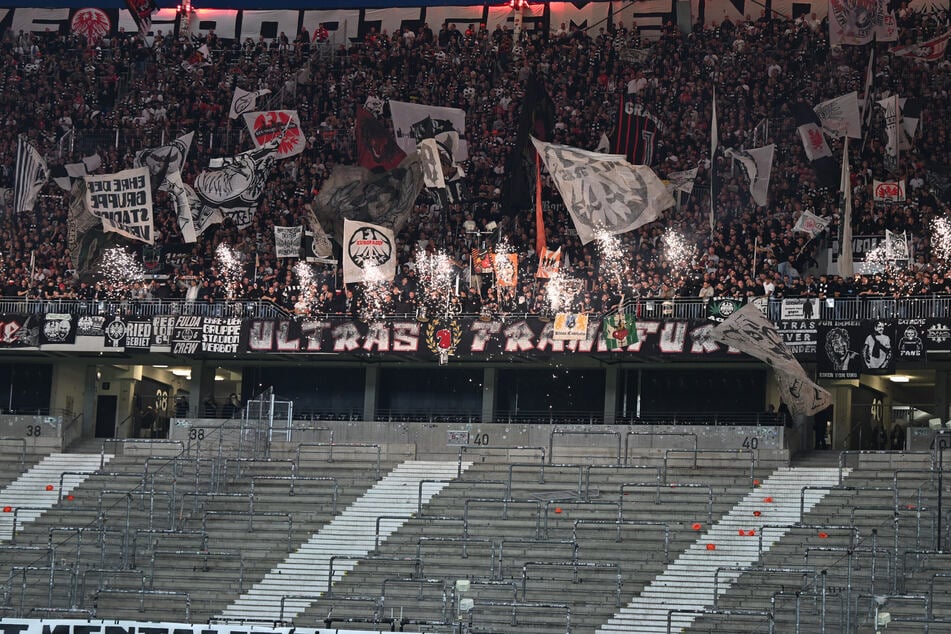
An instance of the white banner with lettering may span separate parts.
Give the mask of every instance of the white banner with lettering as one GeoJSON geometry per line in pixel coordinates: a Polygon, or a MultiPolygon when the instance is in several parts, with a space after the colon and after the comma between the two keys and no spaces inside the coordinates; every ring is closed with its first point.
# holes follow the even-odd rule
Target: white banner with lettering
{"type": "Polygon", "coordinates": [[[104,231],[117,233],[131,239],[153,244],[154,240],[151,189],[148,168],[139,167],[112,174],[84,176],[86,187],[85,204],[89,212],[101,219],[104,231]]]}

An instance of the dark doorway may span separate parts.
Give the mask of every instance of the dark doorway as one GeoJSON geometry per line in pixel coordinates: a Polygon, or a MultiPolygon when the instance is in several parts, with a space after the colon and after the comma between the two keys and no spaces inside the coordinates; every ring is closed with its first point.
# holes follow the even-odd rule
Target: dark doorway
{"type": "Polygon", "coordinates": [[[98,438],[112,438],[115,432],[117,405],[117,396],[113,395],[98,395],[97,402],[96,421],[95,436],[98,438]]]}

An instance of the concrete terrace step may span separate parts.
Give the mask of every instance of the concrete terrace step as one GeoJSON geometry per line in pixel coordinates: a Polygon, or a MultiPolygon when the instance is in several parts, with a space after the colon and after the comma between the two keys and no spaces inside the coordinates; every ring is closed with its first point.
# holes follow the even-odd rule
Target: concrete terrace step
{"type": "MultiPolygon", "coordinates": [[[[379,522],[379,540],[383,541],[416,513],[419,500],[419,487],[423,479],[422,502],[426,503],[456,477],[460,466],[458,462],[410,461],[399,465],[321,530],[315,534],[261,580],[224,610],[217,618],[221,620],[256,620],[271,621],[292,619],[303,611],[331,584],[355,567],[358,558],[365,557],[377,546],[377,517],[385,516],[394,518],[379,522]],[[335,556],[342,558],[334,563],[333,579],[330,579],[330,559],[335,556]],[[290,599],[282,600],[285,596],[296,596],[290,599]],[[295,598],[306,593],[306,598],[295,598]]],[[[462,463],[462,470],[467,469],[471,463],[462,463]]]]}
{"type": "Polygon", "coordinates": [[[34,520],[57,504],[61,496],[65,496],[76,488],[90,475],[99,469],[101,464],[108,462],[113,456],[108,454],[75,454],[55,453],[47,456],[0,492],[0,542],[12,539],[15,515],[17,531],[22,530],[23,525],[34,520]],[[62,477],[62,490],[60,490],[60,481],[62,477]]]}
{"type": "MultiPolygon", "coordinates": [[[[700,610],[712,606],[715,592],[722,595],[742,572],[722,568],[749,566],[753,564],[796,523],[801,521],[800,505],[806,513],[828,493],[820,489],[810,489],[803,492],[803,487],[832,487],[840,482],[839,468],[780,468],[738,503],[718,522],[710,527],[636,597],[598,629],[598,633],[621,632],[627,634],[668,632],[668,615],[671,610],[700,610]],[[718,583],[714,589],[714,575],[718,583]]],[[[671,620],[672,631],[679,631],[690,626],[697,616],[690,614],[674,614],[671,620]]]]}

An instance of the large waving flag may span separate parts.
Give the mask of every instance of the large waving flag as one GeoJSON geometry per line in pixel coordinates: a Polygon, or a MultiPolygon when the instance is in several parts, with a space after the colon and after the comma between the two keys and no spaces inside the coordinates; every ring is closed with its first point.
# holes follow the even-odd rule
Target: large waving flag
{"type": "Polygon", "coordinates": [[[751,196],[758,206],[766,206],[768,197],[768,191],[775,145],[771,144],[764,147],[738,151],[731,149],[724,150],[724,154],[741,163],[749,180],[751,196]]]}
{"type": "Polygon", "coordinates": [[[167,145],[142,150],[136,153],[134,160],[134,166],[147,168],[150,174],[153,189],[164,191],[168,191],[172,184],[167,181],[169,175],[175,173],[181,173],[186,161],[195,132],[189,132],[177,138],[167,145]]]}
{"type": "Polygon", "coordinates": [[[266,111],[245,113],[243,117],[255,146],[259,148],[273,142],[277,142],[276,158],[281,159],[292,157],[302,153],[305,149],[306,141],[301,125],[297,110],[272,110],[266,111]]]}
{"type": "Polygon", "coordinates": [[[744,306],[712,329],[709,334],[714,341],[730,346],[764,362],[775,370],[780,389],[780,398],[787,404],[794,415],[813,415],[829,406],[832,402],[831,394],[809,379],[804,369],[785,344],[775,326],[763,313],[757,305],[751,303],[744,306]]]}
{"type": "Polygon", "coordinates": [[[535,185],[536,166],[535,161],[536,153],[531,141],[532,137],[545,141],[551,141],[555,122],[555,107],[543,83],[533,75],[529,78],[522,104],[515,144],[506,159],[505,173],[502,190],[502,201],[507,208],[513,210],[523,210],[532,208],[535,185]]]}
{"type": "Polygon", "coordinates": [[[805,153],[815,172],[817,181],[822,187],[833,188],[836,183],[836,165],[819,123],[819,118],[810,106],[802,101],[792,105],[793,114],[796,120],[797,129],[802,141],[805,153]]]}
{"type": "Polygon", "coordinates": [[[406,156],[405,152],[399,148],[392,133],[364,107],[358,105],[356,109],[355,128],[355,134],[358,165],[371,171],[386,170],[392,170],[398,166],[406,156]]]}
{"type": "Polygon", "coordinates": [[[621,155],[603,154],[545,142],[532,138],[534,144],[561,195],[583,244],[591,242],[599,231],[617,234],[625,233],[657,219],[663,211],[675,205],[675,201],[663,183],[649,167],[631,165],[621,155]]]}
{"type": "Polygon", "coordinates": [[[941,35],[929,40],[915,44],[896,48],[889,51],[893,55],[903,57],[908,57],[920,61],[937,61],[943,59],[951,33],[951,29],[941,35]]]}
{"type": "Polygon", "coordinates": [[[236,119],[243,114],[257,110],[256,104],[258,97],[270,94],[271,90],[266,88],[255,91],[247,91],[235,86],[235,88],[229,112],[229,119],[236,119]]]}
{"type": "Polygon", "coordinates": [[[391,100],[389,105],[396,141],[402,150],[408,154],[416,151],[416,144],[419,139],[437,137],[438,134],[456,132],[460,141],[454,148],[453,161],[457,163],[465,161],[468,157],[468,147],[464,139],[466,112],[457,108],[437,106],[395,101],[391,100]]]}
{"type": "Polygon", "coordinates": [[[272,142],[264,147],[247,151],[232,157],[213,159],[208,168],[195,178],[194,189],[195,198],[190,201],[196,231],[199,235],[216,217],[216,212],[226,219],[230,219],[241,229],[251,224],[271,169],[276,161],[277,142],[272,142]]]}
{"type": "Polygon", "coordinates": [[[830,45],[863,45],[875,40],[881,42],[893,42],[898,40],[898,28],[894,13],[888,0],[871,0],[859,2],[855,0],[829,0],[828,9],[830,45]]]}
{"type": "Polygon", "coordinates": [[[815,106],[814,110],[819,118],[823,130],[831,136],[836,137],[847,136],[851,138],[861,138],[861,116],[859,111],[858,92],[852,92],[823,102],[815,106]]]}
{"type": "Polygon", "coordinates": [[[24,136],[20,135],[18,139],[16,168],[14,183],[14,190],[13,209],[15,213],[33,210],[37,196],[48,181],[50,172],[46,162],[24,136]]]}

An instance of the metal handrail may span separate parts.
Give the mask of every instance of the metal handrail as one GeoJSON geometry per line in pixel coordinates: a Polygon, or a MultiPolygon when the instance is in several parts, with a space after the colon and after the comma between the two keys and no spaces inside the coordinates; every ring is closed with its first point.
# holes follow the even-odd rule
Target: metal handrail
{"type": "Polygon", "coordinates": [[[568,561],[528,561],[523,563],[522,570],[522,600],[526,600],[528,573],[529,566],[562,567],[571,568],[576,578],[578,568],[605,569],[612,569],[616,570],[616,578],[615,607],[621,607],[621,593],[623,576],[620,564],[616,562],[587,562],[576,560],[568,561]]]}
{"type": "MultiPolygon", "coordinates": [[[[583,506],[586,511],[597,506],[606,506],[610,507],[616,511],[617,515],[621,515],[621,502],[597,501],[583,500],[577,502],[583,506]]],[[[553,499],[545,500],[543,527],[545,538],[548,538],[549,532],[548,526],[549,512],[549,508],[554,504],[570,504],[575,500],[553,499]]],[[[557,506],[555,512],[560,512],[557,506]]]]}
{"type": "Polygon", "coordinates": [[[155,563],[158,556],[163,555],[196,557],[204,561],[204,571],[208,572],[208,559],[237,560],[239,565],[238,588],[238,593],[243,592],[244,572],[245,563],[241,551],[208,551],[203,549],[198,551],[176,550],[166,550],[158,549],[152,551],[150,559],[150,565],[148,578],[150,590],[154,589],[155,569],[155,563]]]}
{"type": "Polygon", "coordinates": [[[746,572],[783,573],[812,574],[814,583],[818,582],[818,571],[813,568],[764,567],[755,564],[753,565],[722,566],[715,568],[713,583],[713,608],[717,610],[719,601],[719,576],[721,571],[746,572]]]}
{"type": "MultiPolygon", "coordinates": [[[[423,488],[424,484],[445,484],[445,480],[435,479],[423,479],[418,482],[417,501],[417,517],[423,517],[423,504],[422,500],[423,494],[423,488]]],[[[504,485],[507,483],[503,480],[475,480],[466,482],[466,487],[488,485],[504,485]]]]}
{"type": "MultiPolygon", "coordinates": [[[[352,555],[332,555],[329,559],[328,566],[327,587],[324,597],[333,597],[332,589],[334,576],[334,565],[336,561],[354,561],[358,563],[366,561],[413,562],[415,566],[414,574],[418,577],[423,577],[423,563],[421,559],[417,557],[377,556],[364,557],[352,555]]],[[[320,591],[318,590],[314,598],[320,596],[320,591]]]]}
{"type": "Polygon", "coordinates": [[[503,503],[503,512],[502,519],[507,519],[508,509],[509,505],[534,505],[536,508],[536,521],[535,532],[536,538],[540,538],[540,534],[541,500],[524,499],[520,500],[506,497],[507,498],[467,498],[464,503],[463,522],[463,537],[469,537],[469,510],[472,505],[476,503],[503,503]]]}
{"type": "Polygon", "coordinates": [[[241,517],[247,516],[248,520],[248,531],[253,533],[254,529],[253,521],[255,517],[275,517],[284,518],[287,522],[288,527],[287,534],[287,551],[291,552],[293,545],[293,518],[291,514],[278,512],[248,513],[243,513],[227,511],[209,511],[205,510],[202,515],[201,522],[202,531],[207,532],[207,521],[209,517],[219,516],[224,517],[228,516],[241,517]]]}
{"type": "Polygon", "coordinates": [[[691,437],[693,440],[693,452],[698,451],[698,434],[691,432],[660,432],[650,431],[644,432],[630,431],[625,434],[624,443],[624,463],[626,466],[629,456],[629,445],[631,437],[642,436],[654,437],[659,436],[666,437],[670,436],[681,437],[691,437]]]}
{"type": "Polygon", "coordinates": [[[497,579],[504,578],[504,550],[505,544],[544,545],[553,546],[566,545],[571,546],[571,561],[578,561],[579,543],[574,539],[547,539],[543,538],[539,539],[525,538],[502,538],[498,543],[498,560],[499,566],[497,579]]]}
{"type": "Polygon", "coordinates": [[[251,478],[250,491],[250,495],[253,501],[255,493],[255,482],[260,481],[289,481],[290,485],[288,495],[292,496],[296,495],[295,488],[295,484],[299,482],[308,482],[313,481],[318,482],[325,481],[333,483],[332,492],[332,516],[336,516],[339,493],[339,482],[336,477],[328,476],[311,476],[303,477],[295,475],[296,476],[254,476],[251,478]]]}
{"type": "Polygon", "coordinates": [[[661,488],[676,489],[687,489],[691,488],[704,489],[707,491],[707,524],[713,524],[713,503],[714,495],[712,486],[698,483],[675,483],[657,484],[633,482],[629,482],[620,484],[618,499],[618,505],[619,509],[618,520],[623,519],[623,510],[625,493],[624,492],[626,488],[642,488],[653,487],[655,490],[655,505],[659,503],[660,494],[661,488]]]}
{"type": "Polygon", "coordinates": [[[577,530],[578,526],[586,524],[596,525],[617,526],[617,537],[615,541],[619,543],[623,540],[621,536],[621,526],[646,526],[650,527],[657,526],[662,527],[664,531],[664,560],[665,564],[670,563],[670,553],[671,531],[669,522],[646,520],[593,520],[583,519],[581,520],[576,520],[573,530],[573,538],[577,541],[577,530]]]}
{"type": "Polygon", "coordinates": [[[468,627],[471,632],[473,625],[473,614],[476,608],[484,606],[491,607],[504,607],[512,609],[512,616],[511,625],[518,625],[518,609],[523,608],[556,609],[565,610],[566,626],[565,634],[571,634],[571,620],[572,610],[569,604],[554,603],[520,602],[478,601],[473,603],[473,609],[469,611],[468,627]]]}
{"type": "Polygon", "coordinates": [[[593,436],[598,435],[613,436],[617,438],[617,443],[616,464],[621,464],[621,452],[622,438],[621,432],[617,431],[603,430],[585,430],[563,429],[556,428],[551,430],[549,434],[548,457],[549,464],[551,464],[553,459],[553,446],[554,436],[559,435],[576,435],[593,436]]]}
{"type": "Polygon", "coordinates": [[[582,495],[582,500],[590,500],[591,493],[590,478],[590,474],[593,469],[650,469],[656,472],[655,480],[657,484],[661,484],[661,467],[650,465],[595,465],[586,465],[584,468],[584,487],[582,495]]]}
{"type": "Polygon", "coordinates": [[[99,595],[106,594],[126,594],[139,595],[140,599],[139,612],[145,612],[145,600],[146,596],[176,596],[183,597],[185,601],[185,609],[184,622],[189,622],[191,618],[191,593],[187,592],[152,590],[148,589],[142,590],[129,590],[104,588],[96,593],[99,595]]]}
{"type": "Polygon", "coordinates": [[[754,486],[755,474],[755,465],[756,459],[754,450],[750,448],[744,448],[742,449],[720,449],[698,450],[667,449],[664,453],[663,466],[663,478],[665,483],[667,479],[669,456],[681,453],[689,453],[694,455],[694,468],[696,468],[698,457],[702,454],[749,454],[750,458],[749,476],[750,486],[754,486]]]}
{"type": "Polygon", "coordinates": [[[382,477],[381,466],[381,445],[377,443],[339,443],[332,442],[328,443],[302,443],[297,446],[296,463],[299,467],[303,448],[308,447],[325,447],[329,449],[328,462],[334,462],[333,453],[334,448],[372,448],[376,450],[376,479],[378,480],[382,477]]]}
{"type": "Polygon", "coordinates": [[[672,634],[672,623],[674,615],[713,615],[736,616],[764,616],[767,620],[769,634],[773,634],[775,625],[773,614],[769,611],[763,610],[712,609],[667,609],[666,634],[672,634]]]}

